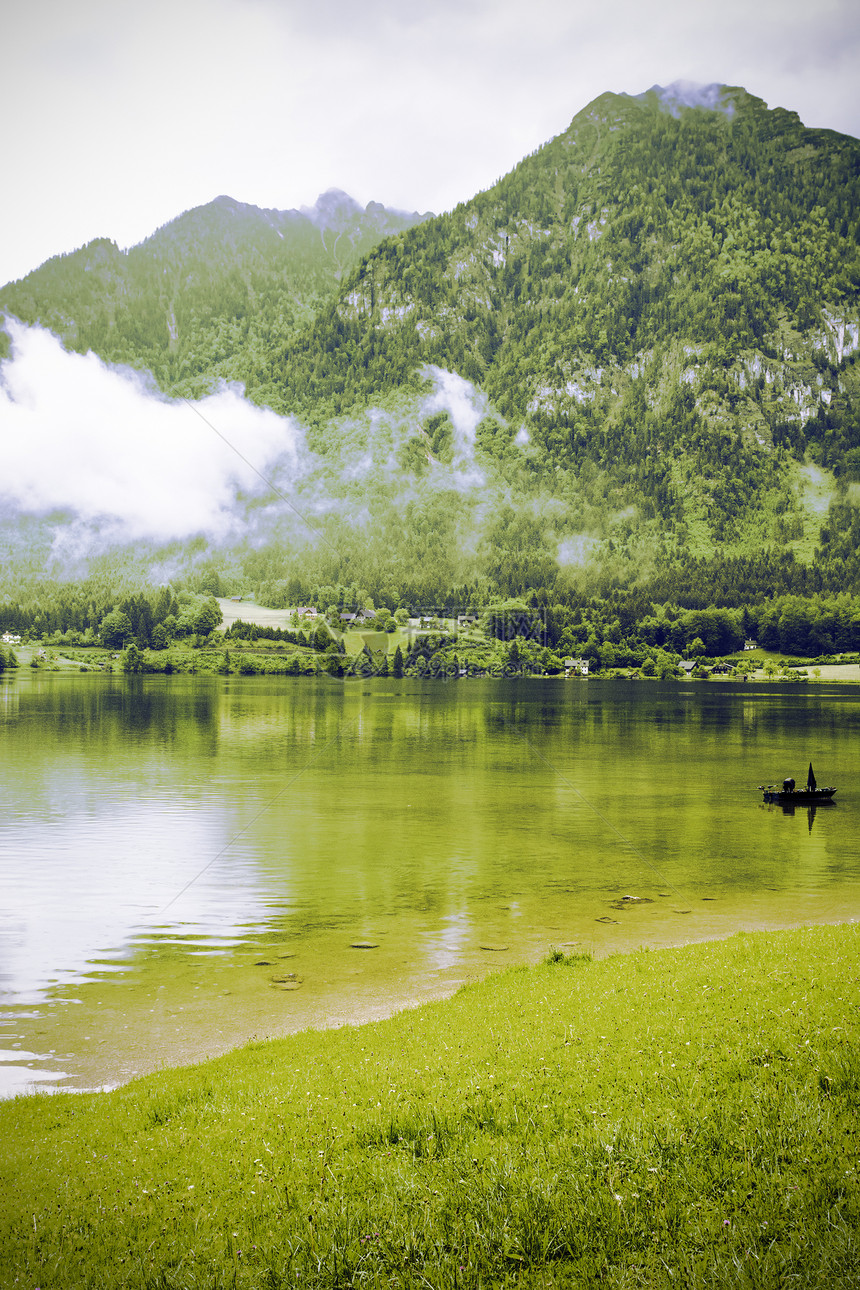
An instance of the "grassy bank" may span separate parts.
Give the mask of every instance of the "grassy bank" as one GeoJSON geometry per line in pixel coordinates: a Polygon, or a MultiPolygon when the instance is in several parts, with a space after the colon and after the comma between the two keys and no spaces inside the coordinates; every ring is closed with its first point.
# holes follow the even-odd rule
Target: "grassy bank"
{"type": "Polygon", "coordinates": [[[729,941],[603,959],[565,958],[491,977],[451,998],[371,1025],[257,1044],[201,1066],[147,1077],[108,1094],[27,1098],[0,1105],[3,1163],[0,1262],[3,1286],[59,1287],[504,1286],[849,1286],[860,1279],[858,1156],[860,1096],[860,929],[853,925],[736,936],[729,941]]]}

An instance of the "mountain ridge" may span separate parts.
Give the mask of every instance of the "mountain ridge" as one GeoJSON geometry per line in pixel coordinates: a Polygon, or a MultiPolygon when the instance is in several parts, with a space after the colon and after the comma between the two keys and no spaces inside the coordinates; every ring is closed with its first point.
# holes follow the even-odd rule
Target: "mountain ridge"
{"type": "MultiPolygon", "coordinates": [[[[378,537],[350,539],[372,565],[405,568],[419,558],[400,533],[421,497],[429,530],[421,560],[438,560],[438,578],[471,576],[466,565],[428,554],[443,549],[474,552],[473,575],[520,587],[531,577],[551,580],[584,563],[634,571],[704,559],[751,558],[772,548],[836,578],[839,525],[824,522],[828,499],[854,520],[853,492],[860,475],[860,262],[860,144],[849,136],[803,126],[795,112],[768,106],[740,86],[674,84],[634,95],[605,93],[586,105],[560,134],[522,160],[496,184],[449,211],[378,236],[389,214],[368,203],[364,225],[339,257],[337,229],[295,220],[306,293],[283,315],[293,279],[254,277],[255,258],[280,240],[276,216],[225,197],[177,218],[150,238],[158,287],[152,319],[139,309],[132,322],[170,331],[159,381],[165,392],[194,396],[225,380],[241,380],[253,400],[310,425],[312,450],[339,475],[326,513],[353,506],[373,520],[378,537]],[[239,258],[203,256],[207,220],[247,231],[239,258]],[[441,499],[447,487],[461,509],[482,510],[480,537],[457,530],[441,499]],[[184,312],[165,310],[164,275],[182,275],[184,312]],[[195,336],[194,363],[182,367],[179,337],[195,336]],[[467,448],[475,464],[457,474],[467,448]]],[[[335,189],[320,197],[314,212],[345,209],[335,189]]],[[[860,572],[839,547],[848,585],[860,584],[860,572]]],[[[114,362],[108,327],[95,351],[114,362]]],[[[110,246],[91,244],[90,255],[110,262],[110,246]]]]}
{"type": "MultiPolygon", "coordinates": [[[[846,169],[844,153],[848,150],[853,194],[834,217],[853,221],[849,236],[841,239],[821,223],[819,206],[812,209],[829,262],[829,282],[811,281],[795,245],[789,244],[770,255],[773,239],[796,231],[782,229],[769,211],[763,216],[745,202],[735,225],[749,218],[758,227],[734,229],[731,208],[716,234],[701,221],[688,232],[689,248],[667,242],[661,255],[648,255],[647,237],[656,242],[672,205],[690,197],[677,191],[659,212],[644,210],[644,215],[629,216],[630,201],[616,203],[615,227],[607,230],[608,212],[601,206],[601,138],[585,136],[598,123],[622,128],[648,119],[648,96],[601,95],[578,114],[566,131],[523,162],[503,180],[447,216],[437,217],[398,248],[394,274],[388,271],[394,248],[378,247],[345,284],[335,311],[342,322],[374,326],[378,336],[377,352],[385,347],[385,336],[409,319],[419,336],[405,339],[420,360],[443,364],[452,357],[467,365],[456,370],[485,384],[504,415],[533,415],[552,395],[553,411],[578,389],[578,375],[587,380],[611,361],[616,369],[639,365],[657,343],[679,345],[695,357],[697,349],[716,347],[723,367],[739,359],[741,349],[756,350],[760,362],[749,361],[756,380],[764,363],[777,361],[780,353],[808,367],[816,350],[842,364],[846,347],[856,351],[860,268],[856,247],[858,143],[834,132],[806,131],[795,116],[780,109],[772,113],[744,90],[722,87],[723,98],[739,106],[736,115],[725,120],[727,130],[745,126],[752,114],[765,122],[769,164],[809,169],[809,151],[830,150],[827,167],[846,169]],[[522,251],[519,262],[542,251],[565,218],[569,227],[554,239],[567,265],[550,264],[556,298],[563,297],[561,309],[545,290],[543,300],[525,299],[526,308],[558,316],[567,328],[565,357],[556,354],[547,373],[541,353],[513,383],[508,369],[495,384],[492,375],[506,291],[499,272],[522,251]],[[405,259],[410,247],[434,236],[437,244],[446,239],[444,263],[437,249],[430,252],[436,270],[456,280],[455,292],[460,298],[446,313],[450,320],[476,313],[485,324],[482,348],[460,328],[460,354],[445,332],[445,313],[435,308],[439,297],[438,283],[432,280],[424,298],[412,285],[418,275],[405,259]],[[665,296],[666,261],[671,255],[670,274],[687,277],[692,297],[698,288],[687,262],[695,252],[698,270],[705,271],[708,259],[723,256],[707,299],[699,299],[696,318],[682,317],[677,298],[669,300],[662,319],[654,307],[661,292],[665,296]],[[544,184],[542,208],[536,210],[534,168],[550,163],[556,174],[568,160],[561,154],[574,148],[581,154],[577,167],[589,190],[572,206],[569,186],[556,184],[556,199],[564,189],[564,210],[544,184]],[[598,282],[602,318],[589,317],[588,302],[582,299],[595,244],[605,239],[614,243],[603,282],[598,282]],[[531,386],[531,399],[511,400],[502,386],[531,386]],[[657,324],[641,341],[636,334],[649,307],[657,324]],[[722,299],[725,313],[712,325],[707,310],[722,299]],[[504,190],[518,186],[523,201],[512,201],[504,190]],[[771,284],[767,276],[781,269],[786,282],[771,284]],[[569,325],[577,313],[585,318],[578,331],[569,325]],[[575,265],[576,239],[587,244],[575,265]],[[853,252],[850,265],[842,255],[847,243],[853,252]],[[465,246],[463,252],[450,254],[454,242],[465,246]],[[623,294],[622,308],[607,308],[623,294]],[[563,384],[552,380],[553,374],[567,376],[563,384]],[[442,335],[444,347],[432,343],[442,335]]],[[[781,406],[787,420],[809,415],[821,402],[812,398],[815,372],[801,382],[808,402],[790,406],[800,386],[790,378],[781,406]]],[[[339,345],[338,336],[320,333],[313,340],[328,352],[339,345]]],[[[347,373],[360,386],[366,365],[358,362],[347,373]]],[[[622,159],[628,181],[632,158],[629,151],[622,159]]],[[[730,209],[737,196],[727,191],[721,196],[730,209]]],[[[702,181],[702,174],[690,176],[689,188],[702,181]]],[[[698,203],[714,220],[706,199],[698,203]]],[[[319,381],[313,397],[327,393],[319,381]]],[[[693,114],[704,119],[713,114],[702,110],[693,114]]],[[[291,390],[295,389],[295,371],[291,369],[291,390]]],[[[615,174],[616,188],[621,190],[621,176],[615,174]]],[[[531,281],[537,296],[541,282],[531,281]]],[[[637,192],[642,197],[648,177],[637,192]]]]}
{"type": "Polygon", "coordinates": [[[313,207],[285,210],[265,209],[222,194],[210,202],[181,213],[134,246],[122,251],[110,238],[96,238],[74,251],[51,258],[25,277],[0,289],[0,309],[29,324],[39,323],[55,332],[69,349],[79,352],[92,350],[108,361],[148,369],[168,393],[197,396],[220,378],[242,379],[242,354],[265,342],[265,335],[286,335],[309,319],[335,291],[340,278],[374,243],[427,217],[416,212],[401,212],[370,201],[365,208],[341,190],[331,189],[320,195],[313,207]]]}

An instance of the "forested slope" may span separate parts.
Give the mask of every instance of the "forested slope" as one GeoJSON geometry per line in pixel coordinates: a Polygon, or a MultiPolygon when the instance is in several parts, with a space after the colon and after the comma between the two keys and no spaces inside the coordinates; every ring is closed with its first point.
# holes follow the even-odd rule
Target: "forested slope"
{"type": "Polygon", "coordinates": [[[171,221],[139,245],[124,252],[108,239],[98,239],[71,254],[55,257],[30,274],[0,291],[0,313],[8,312],[24,322],[48,326],[71,349],[150,371],[165,391],[192,395],[208,389],[220,378],[243,381],[273,349],[314,316],[335,293],[342,275],[381,238],[411,226],[427,216],[391,211],[372,201],[365,210],[343,192],[332,190],[320,197],[313,208],[283,211],[265,210],[222,196],[171,221]]]}
{"type": "Polygon", "coordinates": [[[716,539],[732,538],[734,520],[772,480],[773,449],[818,463],[847,478],[860,478],[860,433],[854,360],[858,350],[860,144],[848,137],[804,127],[793,112],[771,110],[741,89],[722,89],[715,109],[680,105],[656,90],[635,98],[607,93],[575,117],[568,130],[527,159],[493,188],[445,215],[379,245],[356,267],[335,301],[255,378],[269,390],[280,383],[283,405],[319,415],[322,408],[334,413],[417,379],[425,363],[454,370],[484,388],[501,419],[528,427],[554,468],[575,471],[606,470],[646,498],[668,520],[710,519],[716,539]]]}
{"type": "Polygon", "coordinates": [[[305,438],[307,473],[268,499],[239,499],[246,536],[216,557],[229,585],[275,598],[325,585],[356,586],[383,603],[571,588],[585,583],[598,595],[636,584],[660,603],[739,605],[777,595],[860,594],[857,485],[860,480],[860,142],[804,124],[737,87],[602,95],[488,191],[437,217],[400,216],[329,193],[311,212],[270,212],[222,199],[181,217],[126,254],[103,241],[56,260],[0,294],[3,308],[56,329],[68,346],[148,369],[167,393],[194,395],[224,378],[242,380],[254,401],[295,416],[305,438]]]}

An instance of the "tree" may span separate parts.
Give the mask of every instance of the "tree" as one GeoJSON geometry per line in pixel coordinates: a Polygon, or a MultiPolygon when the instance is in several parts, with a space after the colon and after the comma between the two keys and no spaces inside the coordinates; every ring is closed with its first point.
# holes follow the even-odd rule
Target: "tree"
{"type": "Polygon", "coordinates": [[[314,649],[320,652],[325,652],[332,643],[332,638],[331,634],[323,622],[316,627],[312,640],[314,649]]]}
{"type": "Polygon", "coordinates": [[[131,622],[127,614],[121,611],[112,611],[102,619],[99,628],[99,634],[103,643],[107,648],[122,649],[134,634],[131,622]]]}
{"type": "Polygon", "coordinates": [[[505,663],[505,672],[509,675],[519,675],[522,671],[522,657],[518,641],[515,636],[508,648],[505,663]]]}
{"type": "Polygon", "coordinates": [[[396,678],[402,678],[403,674],[403,654],[400,646],[398,643],[393,657],[392,668],[392,676],[396,678]]]}
{"type": "Polygon", "coordinates": [[[444,655],[441,651],[436,651],[430,657],[428,661],[428,670],[431,675],[440,677],[444,675],[446,661],[444,655]]]}
{"type": "Polygon", "coordinates": [[[153,613],[151,605],[145,595],[138,594],[127,598],[119,605],[119,609],[128,616],[137,645],[142,649],[148,648],[151,642],[151,635],[153,627],[153,613]]]}
{"type": "Polygon", "coordinates": [[[663,680],[676,678],[678,674],[678,667],[674,660],[668,655],[664,654],[658,661],[656,665],[656,672],[658,679],[663,680]]]}
{"type": "Polygon", "coordinates": [[[123,671],[127,673],[137,674],[143,671],[143,656],[135,641],[132,640],[124,652],[121,659],[121,666],[123,671]]]}
{"type": "Polygon", "coordinates": [[[209,598],[195,613],[193,621],[194,631],[199,635],[204,637],[209,635],[224,619],[220,608],[214,598],[209,598]]]}

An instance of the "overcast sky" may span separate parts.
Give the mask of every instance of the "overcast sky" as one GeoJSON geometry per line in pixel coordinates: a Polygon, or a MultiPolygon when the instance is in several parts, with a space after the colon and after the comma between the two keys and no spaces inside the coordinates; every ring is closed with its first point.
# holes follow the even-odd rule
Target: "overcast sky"
{"type": "Polygon", "coordinates": [[[604,89],[634,93],[679,79],[743,85],[770,105],[796,109],[804,123],[860,135],[860,4],[852,0],[558,0],[68,0],[4,0],[0,60],[4,93],[3,201],[0,216],[0,283],[23,275],[53,254],[69,251],[100,235],[131,246],[183,211],[225,193],[245,202],[282,209],[312,204],[324,189],[339,186],[361,201],[437,213],[471,197],[568,124],[572,116],[604,89]]]}

